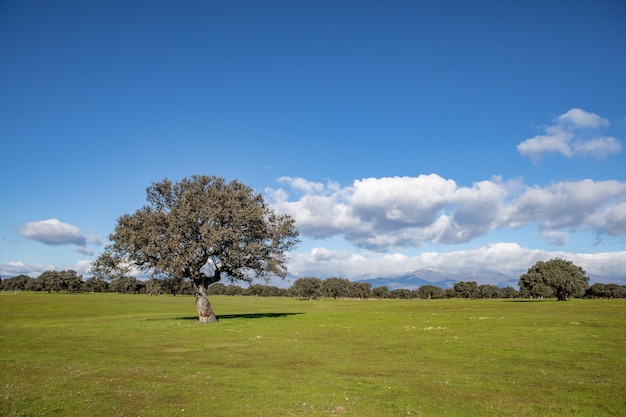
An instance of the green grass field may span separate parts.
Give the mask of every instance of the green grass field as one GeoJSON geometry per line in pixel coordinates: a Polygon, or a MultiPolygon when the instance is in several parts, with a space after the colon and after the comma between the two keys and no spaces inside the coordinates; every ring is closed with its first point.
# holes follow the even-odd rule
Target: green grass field
{"type": "Polygon", "coordinates": [[[590,300],[525,302],[509,300],[300,300],[287,298],[213,297],[212,302],[221,322],[213,325],[197,325],[193,297],[102,294],[0,293],[0,415],[9,416],[465,416],[626,416],[626,300],[590,300]]]}

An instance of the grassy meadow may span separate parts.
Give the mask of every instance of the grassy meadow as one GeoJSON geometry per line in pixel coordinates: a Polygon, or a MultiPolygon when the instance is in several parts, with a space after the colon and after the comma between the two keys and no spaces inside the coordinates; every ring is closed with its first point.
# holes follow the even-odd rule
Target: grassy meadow
{"type": "Polygon", "coordinates": [[[626,300],[521,301],[511,300],[312,300],[219,296],[210,298],[221,322],[213,325],[197,325],[193,297],[102,294],[4,293],[0,294],[0,416],[464,416],[626,416],[626,300]]]}

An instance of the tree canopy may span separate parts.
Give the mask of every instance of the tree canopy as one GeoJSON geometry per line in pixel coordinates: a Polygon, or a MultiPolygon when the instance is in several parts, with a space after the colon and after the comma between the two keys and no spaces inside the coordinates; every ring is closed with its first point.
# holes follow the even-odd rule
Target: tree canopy
{"type": "Polygon", "coordinates": [[[295,296],[311,299],[319,298],[322,294],[322,280],[314,277],[306,277],[297,279],[292,286],[292,291],[295,296]]]}
{"type": "Polygon", "coordinates": [[[294,219],[287,215],[278,215],[266,205],[262,196],[238,181],[227,182],[221,178],[210,176],[193,176],[174,183],[167,179],[154,183],[147,188],[147,204],[132,215],[125,214],[120,217],[114,231],[110,236],[111,243],[94,264],[93,274],[113,274],[117,271],[125,272],[131,267],[174,278],[189,279],[194,285],[200,322],[206,323],[216,321],[216,317],[207,299],[207,290],[210,285],[219,281],[224,277],[231,282],[240,281],[251,282],[254,278],[285,277],[287,271],[285,254],[299,243],[294,219]]]}
{"type": "Polygon", "coordinates": [[[545,262],[540,260],[525,273],[521,275],[518,284],[523,294],[533,297],[555,297],[560,301],[564,301],[571,297],[579,297],[583,295],[589,286],[589,278],[581,267],[575,265],[570,261],[557,258],[545,262]]]}

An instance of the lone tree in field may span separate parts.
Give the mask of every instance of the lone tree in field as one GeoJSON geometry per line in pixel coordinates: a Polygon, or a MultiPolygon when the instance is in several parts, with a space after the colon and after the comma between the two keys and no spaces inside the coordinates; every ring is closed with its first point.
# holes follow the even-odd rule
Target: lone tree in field
{"type": "Polygon", "coordinates": [[[193,176],[174,183],[166,179],[147,187],[147,205],[130,215],[126,214],[120,217],[114,232],[109,236],[111,243],[95,262],[92,272],[96,275],[123,273],[133,266],[141,270],[190,280],[194,287],[196,304],[200,323],[211,323],[218,320],[207,298],[208,287],[224,278],[232,282],[239,281],[252,282],[253,278],[285,277],[287,271],[285,253],[295,247],[299,242],[294,219],[287,215],[278,215],[266,205],[262,196],[238,181],[227,182],[221,178],[210,176],[193,176]]]}
{"type": "Polygon", "coordinates": [[[546,262],[540,261],[528,269],[527,273],[521,275],[518,284],[523,295],[525,293],[533,297],[555,297],[560,301],[564,301],[571,297],[578,297],[583,295],[589,286],[589,278],[581,267],[574,265],[571,261],[567,261],[557,258],[546,262]]]}

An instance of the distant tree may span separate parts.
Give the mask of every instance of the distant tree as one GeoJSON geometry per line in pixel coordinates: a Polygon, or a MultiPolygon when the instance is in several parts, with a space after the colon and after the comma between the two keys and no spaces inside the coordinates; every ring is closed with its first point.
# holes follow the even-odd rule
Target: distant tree
{"type": "Polygon", "coordinates": [[[478,297],[485,299],[502,298],[502,291],[499,287],[492,285],[480,285],[477,287],[478,293],[478,297]]]}
{"type": "Polygon", "coordinates": [[[265,290],[263,285],[259,284],[253,284],[248,287],[248,288],[244,289],[242,295],[249,296],[263,296],[263,294],[265,290]]]}
{"type": "Polygon", "coordinates": [[[168,294],[175,295],[179,294],[192,295],[194,292],[193,286],[190,281],[184,279],[180,277],[166,277],[161,280],[161,284],[163,293],[168,294]]]}
{"type": "Polygon", "coordinates": [[[606,289],[606,284],[600,283],[595,283],[589,287],[585,292],[585,296],[589,298],[609,298],[609,292],[607,288],[606,289]]]}
{"type": "Polygon", "coordinates": [[[349,289],[348,297],[362,299],[366,299],[370,298],[371,294],[371,284],[367,282],[350,282],[349,289]]]}
{"type": "Polygon", "coordinates": [[[612,284],[607,284],[606,287],[608,289],[609,293],[609,298],[626,298],[626,286],[619,286],[621,285],[610,283],[612,284]]]}
{"type": "Polygon", "coordinates": [[[163,280],[160,279],[154,276],[152,276],[149,280],[145,282],[145,290],[147,294],[156,296],[163,293],[162,282],[163,280]]]}
{"type": "Polygon", "coordinates": [[[416,293],[416,298],[427,299],[436,299],[445,297],[445,290],[437,286],[433,285],[424,285],[419,287],[416,293]]]}
{"type": "Polygon", "coordinates": [[[351,282],[346,279],[334,277],[329,278],[325,279],[321,282],[321,287],[320,289],[322,296],[335,299],[338,298],[348,297],[350,292],[351,282]]]}
{"type": "Polygon", "coordinates": [[[109,285],[110,291],[119,293],[138,294],[145,292],[145,283],[141,281],[134,277],[124,277],[126,276],[113,279],[109,285]]]}
{"type": "Polygon", "coordinates": [[[225,289],[224,294],[230,296],[242,295],[244,291],[242,287],[233,284],[229,284],[225,289]]]}
{"type": "Polygon", "coordinates": [[[41,291],[54,292],[59,292],[65,290],[66,288],[62,279],[62,275],[57,271],[46,271],[38,276],[37,280],[41,287],[41,291]]]}
{"type": "Polygon", "coordinates": [[[519,296],[519,292],[512,287],[510,286],[508,286],[502,289],[502,298],[516,298],[519,296]]]}
{"type": "Polygon", "coordinates": [[[609,284],[595,283],[586,290],[585,296],[589,298],[605,298],[609,299],[616,298],[626,298],[626,287],[615,284],[609,284]]]}
{"type": "Polygon", "coordinates": [[[43,287],[42,283],[39,279],[35,278],[27,281],[23,289],[26,291],[43,291],[43,287]]]}
{"type": "Polygon", "coordinates": [[[207,293],[209,295],[225,295],[226,286],[222,283],[215,283],[209,287],[207,293]]]}
{"type": "Polygon", "coordinates": [[[275,286],[265,285],[264,287],[263,296],[279,297],[286,296],[287,291],[286,289],[275,286]]]}
{"type": "Polygon", "coordinates": [[[1,282],[0,289],[6,291],[18,291],[27,290],[29,285],[34,279],[26,275],[21,274],[10,278],[6,278],[1,282]]]}
{"type": "Polygon", "coordinates": [[[278,287],[260,284],[252,284],[247,288],[243,291],[243,295],[248,296],[259,296],[266,297],[281,296],[285,294],[286,290],[278,287]]]}
{"type": "Polygon", "coordinates": [[[272,276],[286,277],[286,253],[298,244],[298,232],[291,217],[287,215],[278,215],[268,207],[262,196],[251,188],[237,181],[227,183],[224,179],[210,176],[193,176],[174,183],[166,179],[147,187],[147,205],[130,215],[126,214],[120,217],[114,232],[109,236],[111,243],[95,263],[95,273],[116,273],[121,268],[135,267],[141,270],[189,280],[193,283],[198,314],[200,323],[216,322],[217,318],[207,298],[208,287],[224,278],[232,282],[243,281],[249,283],[256,278],[264,278],[272,276]]]}
{"type": "Polygon", "coordinates": [[[389,292],[389,298],[400,299],[409,299],[413,298],[413,294],[411,290],[403,288],[397,288],[399,289],[394,289],[389,292]]]}
{"type": "Polygon", "coordinates": [[[385,286],[378,286],[380,287],[376,287],[371,290],[372,296],[375,298],[382,299],[389,298],[389,288],[385,286]]]}
{"type": "Polygon", "coordinates": [[[283,297],[289,296],[288,295],[288,290],[284,288],[273,286],[275,287],[271,287],[274,289],[274,296],[283,297]]]}
{"type": "Polygon", "coordinates": [[[320,279],[312,277],[306,278],[300,278],[296,280],[292,286],[292,291],[295,297],[299,297],[303,298],[314,299],[319,297],[322,295],[321,286],[322,281],[320,279]]]}
{"type": "Polygon", "coordinates": [[[71,292],[80,292],[83,284],[83,277],[77,274],[77,272],[73,270],[65,270],[60,272],[62,282],[64,287],[66,291],[71,292]]]}
{"type": "Polygon", "coordinates": [[[455,297],[462,298],[478,298],[479,294],[477,283],[473,281],[461,281],[455,283],[453,288],[455,297]]]}
{"type": "Polygon", "coordinates": [[[108,292],[108,283],[103,278],[97,277],[90,277],[83,283],[82,287],[82,291],[89,292],[108,292]]]}
{"type": "Polygon", "coordinates": [[[570,261],[557,258],[546,262],[540,261],[527,270],[526,274],[521,274],[518,285],[524,294],[533,297],[556,297],[560,302],[572,297],[579,297],[583,295],[589,286],[589,278],[581,267],[575,265],[570,261]]]}

